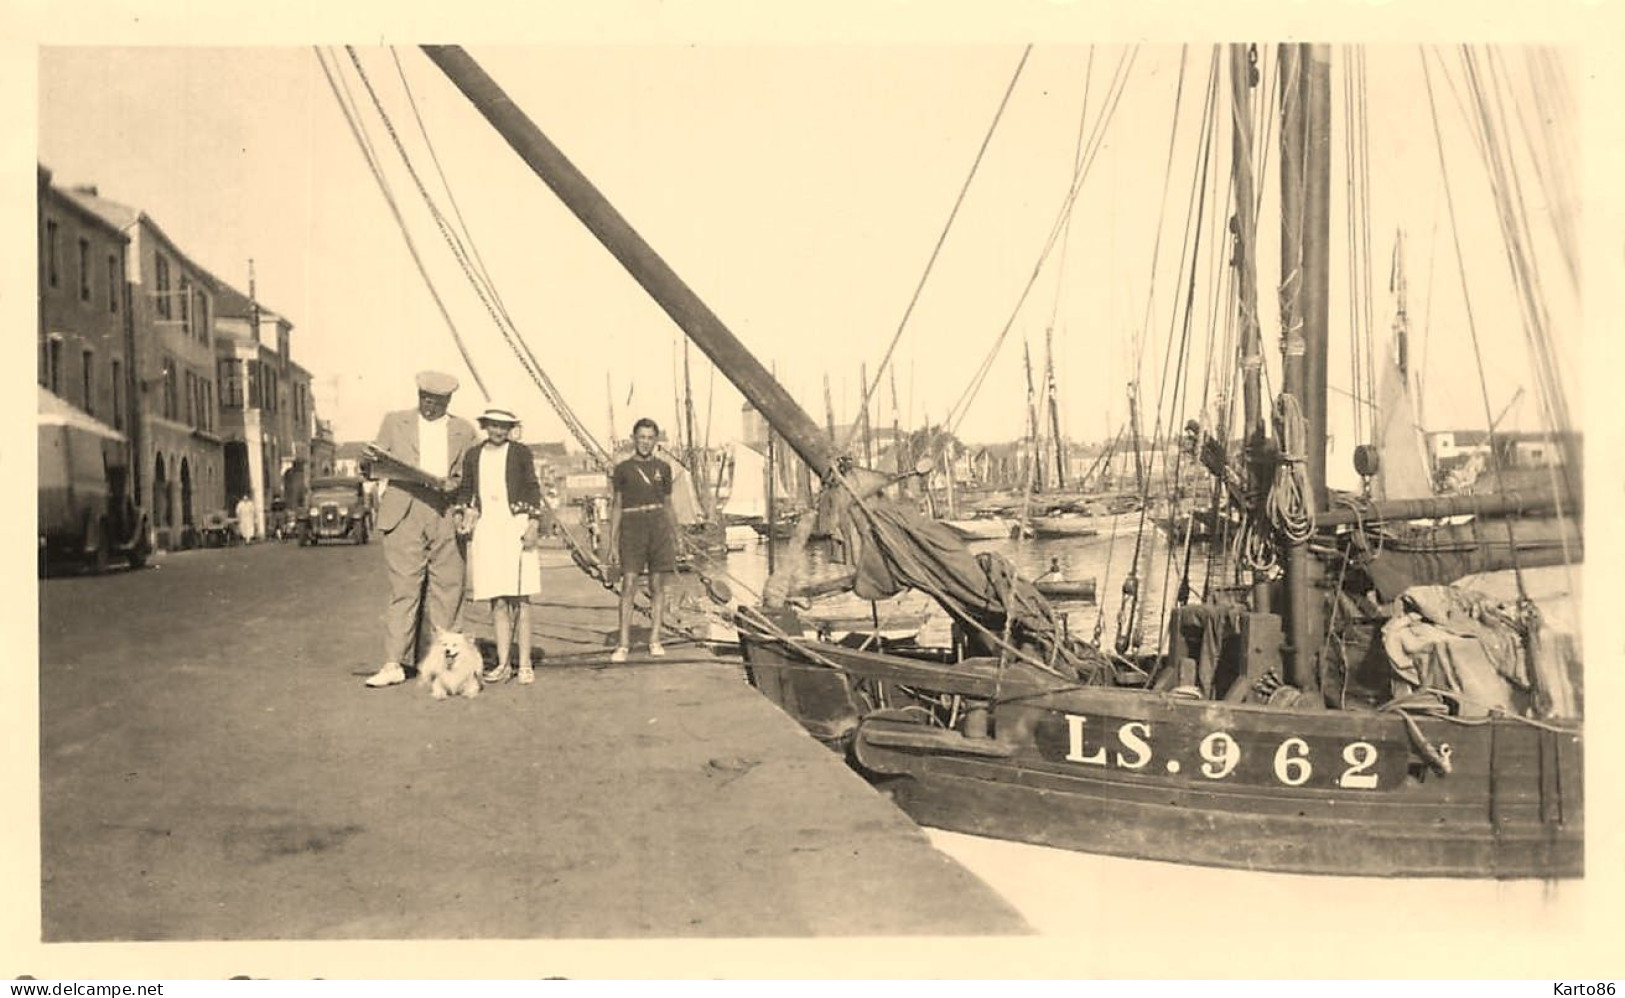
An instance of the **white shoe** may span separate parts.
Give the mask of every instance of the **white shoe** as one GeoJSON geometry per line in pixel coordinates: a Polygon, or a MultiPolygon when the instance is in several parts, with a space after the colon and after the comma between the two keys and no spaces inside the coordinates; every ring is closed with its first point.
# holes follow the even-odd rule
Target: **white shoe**
{"type": "Polygon", "coordinates": [[[665,654],[665,650],[662,644],[658,642],[652,642],[649,646],[649,654],[653,657],[663,657],[665,654]]]}
{"type": "Polygon", "coordinates": [[[610,661],[617,664],[626,662],[629,654],[629,649],[625,647],[617,647],[613,652],[611,656],[610,661]]]}
{"type": "Polygon", "coordinates": [[[402,666],[395,662],[388,662],[364,682],[367,687],[376,688],[387,687],[405,682],[407,677],[402,666]]]}

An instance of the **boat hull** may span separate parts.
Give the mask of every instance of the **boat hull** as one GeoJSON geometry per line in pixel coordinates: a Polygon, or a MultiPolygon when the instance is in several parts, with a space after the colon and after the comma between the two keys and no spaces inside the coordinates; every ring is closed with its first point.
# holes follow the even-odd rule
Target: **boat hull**
{"type": "Polygon", "coordinates": [[[1436,718],[1416,718],[1417,742],[1398,713],[1286,710],[1111,688],[1059,688],[1012,668],[1000,673],[971,663],[933,663],[821,644],[798,648],[752,636],[741,641],[753,684],[818,738],[846,754],[855,767],[921,825],[1101,854],[1210,866],[1306,874],[1506,879],[1575,877],[1583,875],[1582,739],[1578,725],[1542,728],[1505,717],[1470,726],[1436,718]],[[970,703],[998,698],[982,738],[917,722],[920,710],[886,710],[907,692],[923,689],[970,703]],[[1448,774],[1426,760],[1422,745],[1450,757],[1448,774]]]}
{"type": "Polygon", "coordinates": [[[945,520],[941,522],[963,540],[988,540],[1009,538],[1014,527],[1014,522],[992,518],[972,518],[959,520],[945,520]]]}
{"type": "Polygon", "coordinates": [[[1163,800],[1128,800],[1109,784],[1053,777],[1047,780],[1010,762],[977,759],[880,757],[860,741],[859,765],[883,765],[892,778],[882,784],[885,791],[916,822],[930,827],[1097,854],[1216,867],[1315,875],[1512,879],[1580,877],[1583,873],[1583,843],[1577,834],[1555,834],[1537,822],[1496,830],[1486,822],[1481,828],[1431,827],[1426,822],[1373,822],[1366,814],[1339,818],[1260,813],[1238,802],[1222,809],[1177,793],[1163,800]]]}
{"type": "Polygon", "coordinates": [[[1039,516],[1031,518],[1030,522],[1033,535],[1040,539],[1082,538],[1098,536],[1100,531],[1093,517],[1079,516],[1039,516]]]}

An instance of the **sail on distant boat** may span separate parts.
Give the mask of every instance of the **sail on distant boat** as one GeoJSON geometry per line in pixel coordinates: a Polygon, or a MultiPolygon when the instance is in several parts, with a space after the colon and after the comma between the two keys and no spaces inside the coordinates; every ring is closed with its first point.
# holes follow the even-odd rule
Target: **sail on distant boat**
{"type": "Polygon", "coordinates": [[[1410,390],[1409,339],[1403,252],[1404,241],[1401,233],[1395,244],[1392,287],[1397,297],[1393,334],[1383,354],[1379,375],[1373,440],[1381,456],[1381,462],[1372,480],[1372,495],[1377,500],[1431,496],[1434,492],[1414,398],[1410,390]]]}
{"type": "MultiPolygon", "coordinates": [[[[769,514],[767,493],[768,469],[766,456],[748,443],[735,442],[729,446],[733,468],[731,489],[721,511],[731,521],[765,520],[769,514]]],[[[774,470],[772,485],[775,497],[784,497],[787,493],[774,470]]]]}

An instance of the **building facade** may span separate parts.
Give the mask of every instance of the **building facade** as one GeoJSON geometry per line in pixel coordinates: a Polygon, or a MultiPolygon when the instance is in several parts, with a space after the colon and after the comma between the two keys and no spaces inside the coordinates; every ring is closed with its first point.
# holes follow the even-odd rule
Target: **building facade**
{"type": "Polygon", "coordinates": [[[310,441],[310,457],[309,470],[311,479],[336,475],[335,467],[337,455],[337,446],[330,421],[314,417],[314,402],[312,402],[313,428],[310,441]]]}
{"type": "Polygon", "coordinates": [[[337,445],[334,454],[331,474],[340,477],[360,477],[363,473],[363,467],[366,462],[365,453],[368,441],[346,441],[337,445]]]}
{"type": "Polygon", "coordinates": [[[213,338],[215,284],[209,273],[184,254],[151,217],[141,211],[101,197],[94,185],[69,188],[64,192],[80,209],[101,219],[128,237],[128,250],[123,267],[127,291],[131,376],[132,440],[138,455],[138,501],[151,512],[159,547],[187,546],[209,512],[223,511],[225,498],[221,440],[219,436],[213,338]]]}
{"type": "Polygon", "coordinates": [[[268,512],[277,504],[302,504],[311,473],[311,444],[316,425],[310,373],[290,359],[292,322],[224,282],[219,282],[216,352],[217,377],[221,386],[220,405],[225,473],[225,498],[231,506],[247,495],[254,504],[259,530],[265,530],[268,512]]]}
{"type": "Polygon", "coordinates": [[[82,206],[76,198],[52,184],[49,170],[38,168],[39,241],[39,320],[38,383],[94,418],[128,435],[132,419],[130,351],[131,347],[130,306],[126,276],[131,239],[123,229],[101,215],[82,206]]]}

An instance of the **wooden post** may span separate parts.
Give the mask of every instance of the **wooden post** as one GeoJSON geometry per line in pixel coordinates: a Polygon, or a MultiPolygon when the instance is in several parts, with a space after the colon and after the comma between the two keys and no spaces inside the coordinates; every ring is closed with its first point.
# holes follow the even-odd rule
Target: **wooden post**
{"type": "MultiPolygon", "coordinates": [[[[1301,455],[1285,455],[1304,461],[1307,482],[1305,499],[1311,517],[1324,506],[1325,423],[1324,415],[1326,292],[1329,215],[1329,119],[1316,123],[1314,117],[1330,118],[1329,79],[1323,47],[1295,44],[1281,46],[1281,112],[1282,268],[1281,319],[1283,326],[1283,398],[1296,400],[1303,418],[1301,455]],[[1320,392],[1319,419],[1313,396],[1320,392]],[[1317,375],[1310,364],[1322,366],[1317,375]]],[[[1316,608],[1314,566],[1304,542],[1288,543],[1285,551],[1287,681],[1315,697],[1319,692],[1318,658],[1321,615],[1316,608]]]]}

